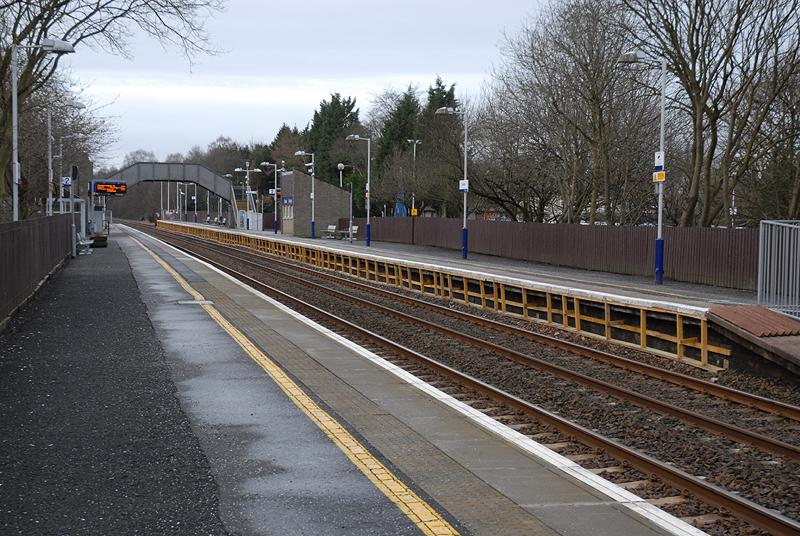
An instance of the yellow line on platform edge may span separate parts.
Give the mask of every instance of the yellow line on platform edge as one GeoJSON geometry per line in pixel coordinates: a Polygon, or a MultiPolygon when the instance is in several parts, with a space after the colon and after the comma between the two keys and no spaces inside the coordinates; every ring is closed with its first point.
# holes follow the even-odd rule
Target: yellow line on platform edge
{"type": "MultiPolygon", "coordinates": [[[[239,345],[270,377],[299,409],[304,412],[370,481],[406,515],[424,534],[431,536],[455,536],[459,534],[439,513],[412,491],[354,438],[342,425],[321,408],[266,355],[219,312],[212,304],[201,304],[201,306],[217,324],[231,336],[239,345]]],[[[186,280],[165,261],[136,238],[130,238],[143,249],[177,281],[180,286],[196,300],[204,300],[203,295],[192,287],[186,280]]]]}

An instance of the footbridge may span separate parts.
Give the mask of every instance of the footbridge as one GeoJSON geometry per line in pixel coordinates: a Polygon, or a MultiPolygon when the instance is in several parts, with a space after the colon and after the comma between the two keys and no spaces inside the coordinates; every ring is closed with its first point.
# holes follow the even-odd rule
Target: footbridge
{"type": "Polygon", "coordinates": [[[230,203],[234,200],[234,194],[231,181],[198,164],[183,163],[139,162],[127,167],[108,177],[107,180],[125,182],[129,188],[141,182],[160,182],[195,183],[230,203]]]}

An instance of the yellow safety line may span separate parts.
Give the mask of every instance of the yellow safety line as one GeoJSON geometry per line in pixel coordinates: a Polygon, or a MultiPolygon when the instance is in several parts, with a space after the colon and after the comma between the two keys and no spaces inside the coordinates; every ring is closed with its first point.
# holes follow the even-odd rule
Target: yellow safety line
{"type": "MultiPolygon", "coordinates": [[[[217,324],[231,336],[239,345],[271,378],[298,408],[306,414],[367,478],[397,506],[424,534],[431,536],[454,536],[460,534],[428,504],[410,489],[366,449],[337,421],[321,408],[266,355],[231,323],[211,304],[200,305],[217,324]]],[[[159,256],[136,238],[130,238],[153,257],[196,301],[204,300],[203,295],[193,288],[184,278],[159,256]]]]}

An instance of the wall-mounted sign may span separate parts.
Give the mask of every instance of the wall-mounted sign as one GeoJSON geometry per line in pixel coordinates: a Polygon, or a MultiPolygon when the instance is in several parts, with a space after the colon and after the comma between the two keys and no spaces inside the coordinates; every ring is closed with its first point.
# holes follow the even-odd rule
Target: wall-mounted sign
{"type": "Polygon", "coordinates": [[[127,193],[127,185],[125,182],[117,181],[92,181],[91,191],[96,194],[101,195],[113,196],[124,195],[127,193]]]}

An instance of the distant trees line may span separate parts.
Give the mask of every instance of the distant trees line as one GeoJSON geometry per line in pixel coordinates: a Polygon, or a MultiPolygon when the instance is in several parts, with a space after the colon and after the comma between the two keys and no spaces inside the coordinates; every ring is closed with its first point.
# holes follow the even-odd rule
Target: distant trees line
{"type": "MultiPolygon", "coordinates": [[[[480,94],[457,100],[454,85],[437,78],[427,89],[383,90],[363,117],[354,98],[335,93],[321,102],[305,129],[283,124],[271,142],[242,144],[225,137],[166,159],[201,163],[224,175],[244,162],[285,161],[288,168],[306,169],[294,153],[298,148],[316,154],[316,177],[338,184],[338,162],[346,163],[345,180],[354,183],[357,211],[363,212],[366,175],[366,146],[344,141],[349,133],[372,138],[372,199],[375,210],[401,202],[409,207],[411,198],[442,215],[461,213],[457,182],[463,173],[463,117],[434,114],[438,107],[450,106],[464,109],[469,130],[468,171],[471,183],[470,210],[519,221],[621,224],[646,224],[655,221],[655,198],[650,178],[659,135],[660,79],[659,69],[621,64],[618,59],[634,48],[655,59],[665,58],[668,70],[666,127],[666,223],[685,226],[748,225],[767,218],[800,219],[800,0],[674,0],[553,0],[504,41],[501,60],[480,94]]],[[[265,173],[258,187],[265,191],[272,185],[272,177],[265,173]]],[[[156,158],[147,154],[132,154],[128,160],[156,158]]]]}
{"type": "Polygon", "coordinates": [[[28,0],[0,0],[0,128],[0,221],[10,219],[12,173],[11,158],[12,123],[11,96],[11,43],[21,45],[18,82],[21,181],[20,188],[20,217],[44,212],[43,200],[47,197],[47,110],[51,111],[53,119],[53,134],[58,155],[59,144],[63,150],[55,160],[56,177],[59,166],[66,169],[69,163],[81,164],[102,157],[104,148],[114,141],[115,132],[110,122],[99,116],[99,111],[90,105],[80,111],[69,104],[81,101],[81,92],[76,82],[59,69],[61,55],[48,53],[37,46],[46,38],[62,39],[74,45],[80,54],[81,47],[90,46],[123,56],[129,55],[128,42],[132,28],[137,28],[162,42],[178,47],[190,59],[199,54],[215,53],[203,28],[206,17],[223,8],[224,0],[106,0],[102,2],[87,0],[32,2],[28,0]]]}
{"type": "Polygon", "coordinates": [[[677,226],[748,225],[765,218],[800,219],[800,7],[797,0],[722,0],[662,2],[658,0],[561,0],[552,2],[503,43],[502,60],[481,93],[465,103],[455,98],[454,86],[437,79],[425,92],[411,86],[404,91],[386,90],[378,95],[363,121],[353,99],[334,94],[322,102],[304,131],[284,126],[268,146],[240,147],[223,138],[210,145],[205,155],[193,149],[185,158],[203,157],[214,166],[224,145],[240,160],[247,154],[262,154],[300,168],[292,153],[297,147],[316,154],[318,178],[338,182],[337,162],[347,163],[362,205],[367,155],[363,144],[351,145],[343,140],[349,132],[373,138],[372,198],[376,208],[399,201],[410,204],[410,197],[444,215],[459,213],[461,200],[456,188],[463,171],[461,116],[434,116],[440,105],[464,108],[470,131],[468,170],[471,182],[470,210],[490,212],[517,221],[623,224],[651,223],[657,217],[651,175],[659,136],[660,70],[619,63],[621,55],[636,48],[654,59],[666,58],[668,72],[666,124],[666,222],[677,226]],[[420,140],[414,162],[410,140],[420,140]]]}

